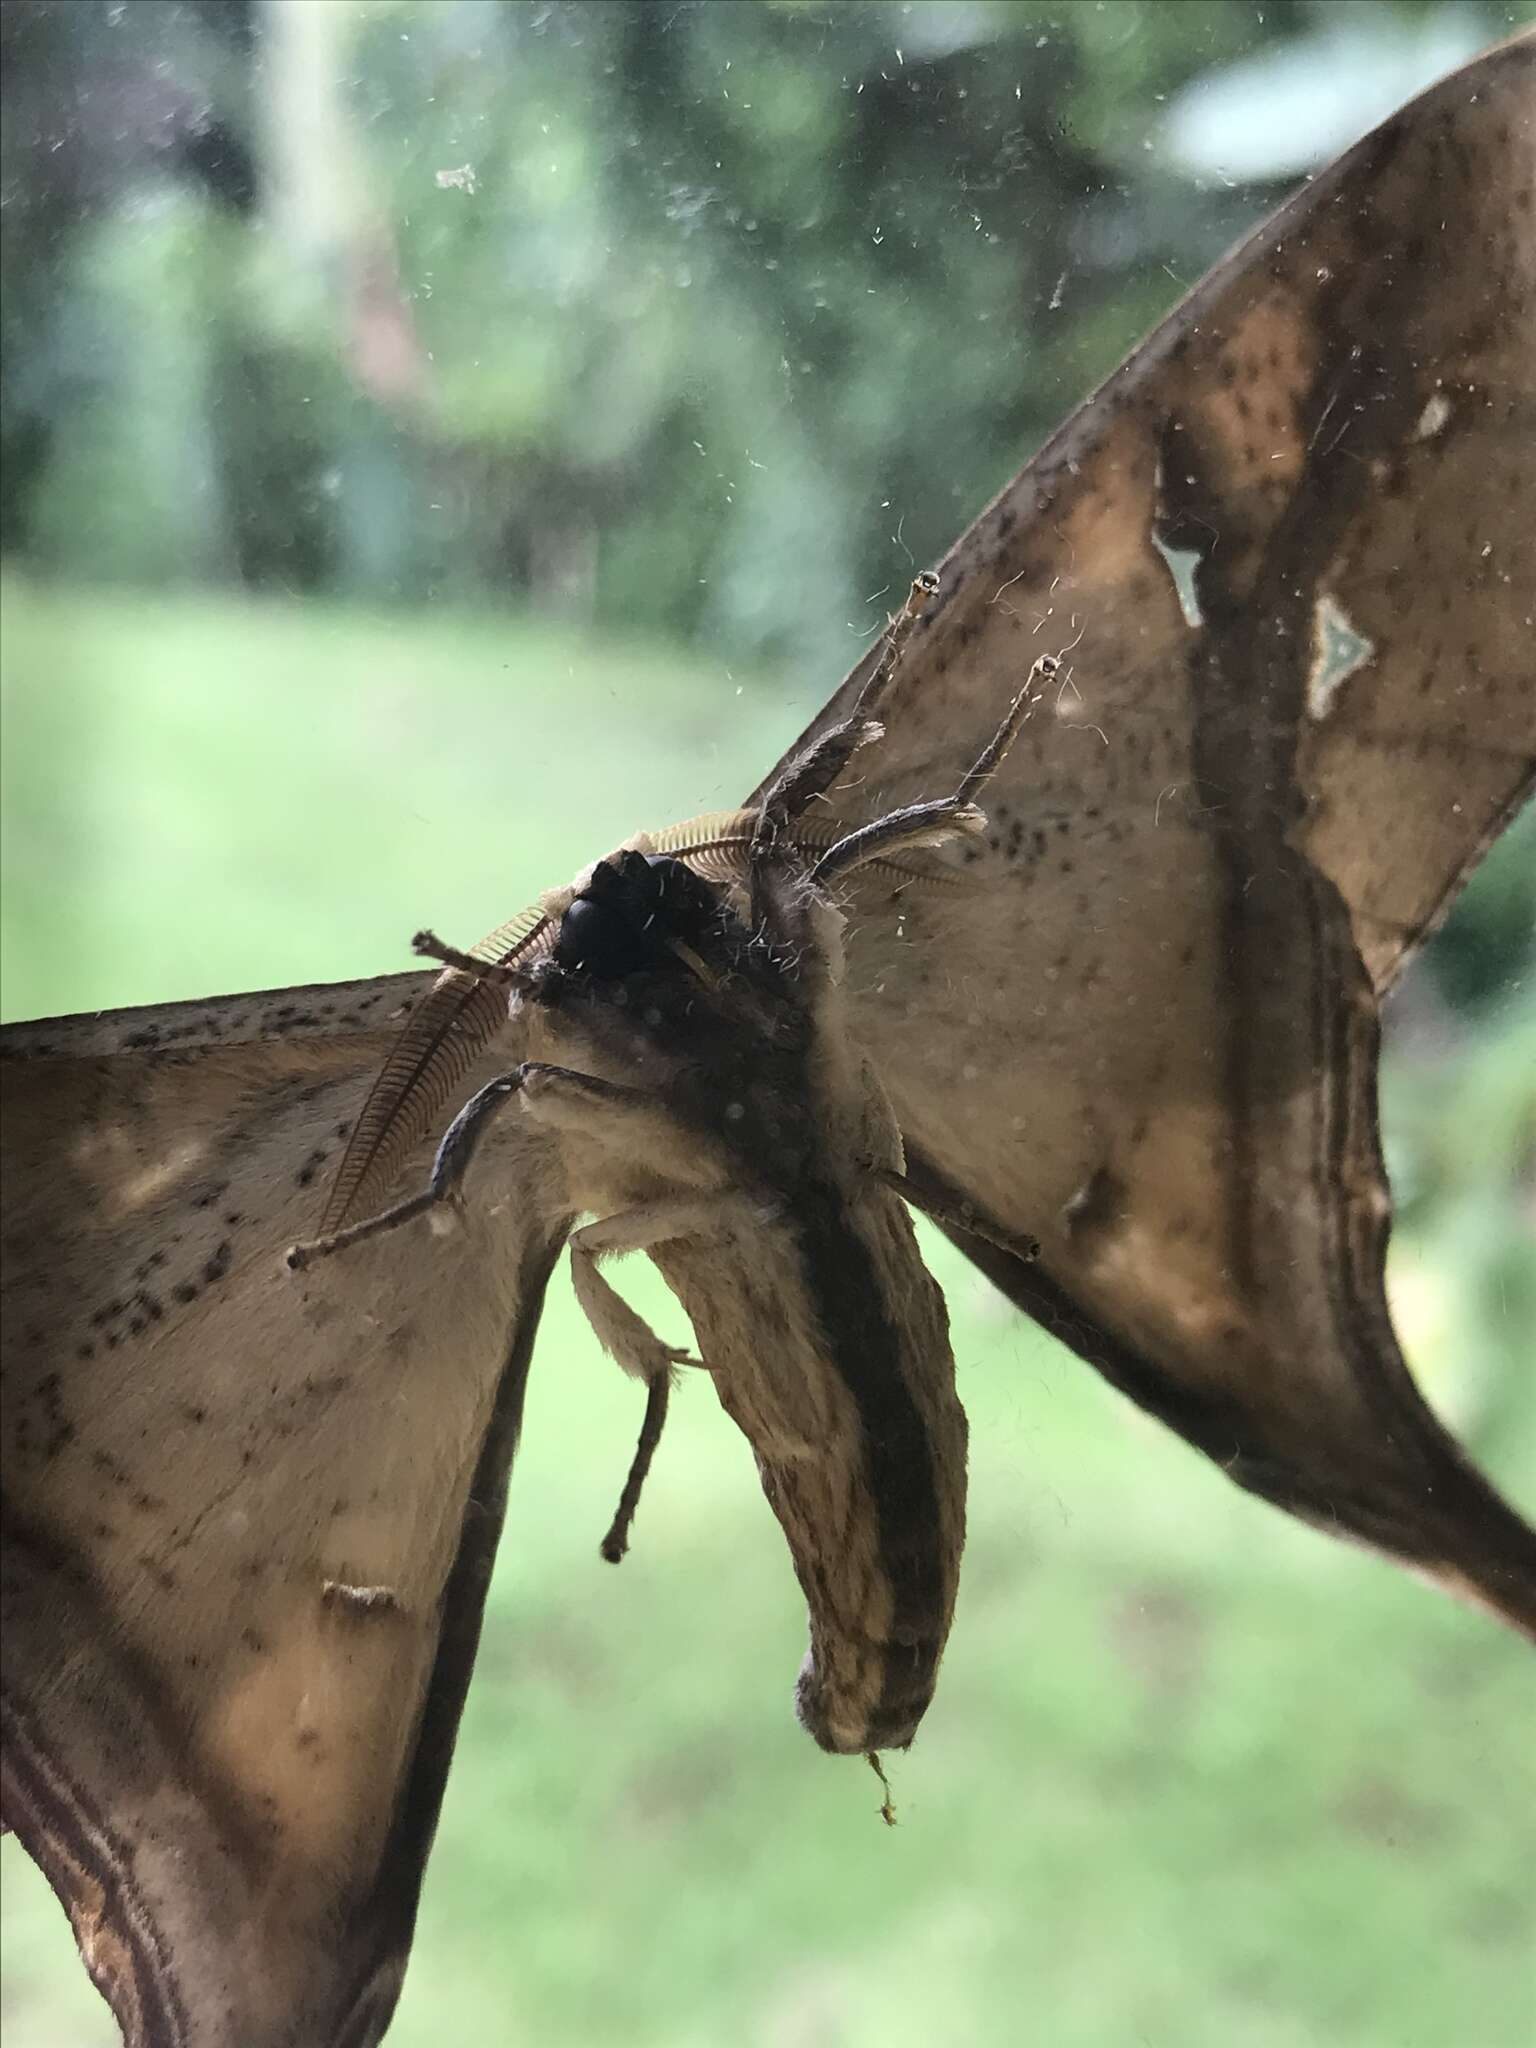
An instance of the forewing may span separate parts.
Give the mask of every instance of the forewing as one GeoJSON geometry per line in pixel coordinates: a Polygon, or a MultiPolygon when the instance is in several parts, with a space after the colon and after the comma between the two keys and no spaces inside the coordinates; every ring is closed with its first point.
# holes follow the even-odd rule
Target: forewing
{"type": "MultiPolygon", "coordinates": [[[[327,1175],[421,976],[14,1027],[4,1034],[5,1813],[69,1909],[85,1960],[133,2044],[317,2044],[374,2042],[392,2011],[475,1645],[543,1288],[562,1235],[532,1127],[514,1118],[487,1142],[459,1228],[437,1238],[424,1221],[292,1275],[283,1248],[315,1225],[327,1175]]],[[[417,1146],[401,1181],[426,1172],[417,1146]]]]}
{"type": "MultiPolygon", "coordinates": [[[[1510,1618],[1536,1627],[1536,1540],[1461,1458],[1417,1396],[1396,1347],[1381,1288],[1388,1201],[1376,1129],[1376,998],[1530,786],[1536,755],[1532,604],[1536,588],[1536,44],[1528,37],[1491,54],[1422,97],[1314,181],[1216,271],[1051,441],[957,544],[881,708],[889,737],[831,802],[849,822],[954,785],[1043,650],[1066,662],[987,795],[990,837],[964,854],[969,890],[933,895],[864,877],[854,891],[848,981],[922,1178],[986,1222],[1042,1240],[1037,1269],[968,1238],[979,1264],[1137,1398],[1270,1499],[1469,1584],[1510,1618]]],[[[840,717],[863,682],[866,662],[812,729],[840,717]]]]}

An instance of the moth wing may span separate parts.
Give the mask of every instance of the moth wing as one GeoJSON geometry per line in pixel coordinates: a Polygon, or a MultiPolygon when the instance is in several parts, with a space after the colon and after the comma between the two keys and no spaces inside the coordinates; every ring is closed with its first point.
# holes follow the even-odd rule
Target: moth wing
{"type": "MultiPolygon", "coordinates": [[[[1536,582],[1536,225],[1536,40],[1505,45],[1428,92],[1321,174],[1220,266],[1078,412],[959,541],[880,710],[888,736],[831,803],[849,823],[955,785],[1044,650],[1064,659],[985,799],[989,836],[955,858],[966,888],[924,892],[864,873],[851,890],[847,971],[859,1026],[888,1084],[919,1177],[984,1227],[965,1247],[1009,1294],[1251,1489],[1462,1583],[1524,1626],[1536,1627],[1536,1539],[1464,1460],[1418,1396],[1397,1347],[1381,1285],[1389,1206],[1376,1121],[1377,998],[1530,787],[1536,760],[1530,609],[1536,582]],[[999,1228],[1042,1240],[1034,1268],[983,1241],[999,1228]]],[[[870,670],[866,660],[811,730],[843,715],[870,670]]]]}
{"type": "MultiPolygon", "coordinates": [[[[420,975],[13,1027],[0,1038],[4,1095],[5,1814],[69,1910],[84,1959],[133,2045],[373,2043],[392,2012],[476,1643],[542,1292],[564,1231],[549,1215],[541,1140],[515,1115],[488,1138],[457,1230],[437,1238],[423,1221],[290,1275],[283,1248],[313,1228],[333,1161],[420,975]]],[[[425,1177],[419,1145],[400,1178],[425,1177]]]]}

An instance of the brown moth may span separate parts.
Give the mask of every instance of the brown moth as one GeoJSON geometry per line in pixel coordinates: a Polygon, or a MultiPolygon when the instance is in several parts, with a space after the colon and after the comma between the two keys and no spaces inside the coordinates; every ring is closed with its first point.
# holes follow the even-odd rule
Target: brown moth
{"type": "Polygon", "coordinates": [[[825,1750],[850,1754],[909,1744],[929,1702],[953,1612],[964,1526],[965,1435],[942,1298],[919,1258],[906,1209],[902,1143],[877,1073],[847,1033],[842,996],[842,921],[829,892],[873,864],[905,895],[937,879],[899,857],[986,827],[976,802],[1056,663],[1045,656],[953,796],[910,806],[841,835],[807,822],[806,811],[884,729],[873,719],[934,579],[922,576],[853,712],[788,762],[755,811],[639,837],[464,955],[423,933],[416,948],[450,963],[401,1036],[341,1161],[329,1211],[340,1227],[287,1251],[289,1270],[302,1273],[422,1217],[454,1214],[475,1152],[495,1116],[513,1103],[551,1137],[545,1199],[551,1218],[595,1217],[568,1237],[575,1293],[604,1349],[650,1390],[639,1451],[603,1555],[618,1562],[683,1355],[662,1344],[606,1282],[598,1260],[625,1251],[647,1251],[689,1314],[722,1404],[748,1437],[809,1603],[811,1646],[795,1695],[800,1721],[825,1750]],[[348,1223],[387,1158],[420,1131],[466,1057],[509,1037],[534,1056],[477,1089],[441,1140],[426,1188],[372,1216],[348,1223]]]}
{"type": "MultiPolygon", "coordinates": [[[[883,1181],[893,1170],[1005,1291],[1249,1489],[1416,1566],[1536,1632],[1536,1536],[1481,1478],[1420,1400],[1397,1348],[1380,1283],[1389,1207],[1375,1124],[1377,1002],[1536,774],[1531,607],[1536,584],[1536,45],[1523,38],[1443,81],[1320,175],[1198,287],[959,540],[900,658],[863,664],[741,817],[694,833],[668,958],[641,950],[666,999],[638,1021],[587,982],[543,1001],[537,969],[593,875],[436,981],[418,974],[17,1026],[5,1032],[5,1812],[69,1909],[84,1957],[133,2043],[367,2043],[388,2025],[472,1662],[542,1293],[584,1202],[688,1202],[729,1188],[776,1215],[775,1278],[800,1311],[831,1293],[793,1219],[829,1172],[825,1241],[863,1248],[869,1301],[918,1338],[890,1372],[952,1464],[961,1440],[941,1325],[883,1181]],[[929,853],[859,841],[858,829],[963,786],[1042,652],[1070,652],[985,790],[986,830],[929,853]],[[350,1229],[425,1187],[452,1111],[508,1076],[505,1032],[528,1035],[502,1115],[465,1126],[474,1156],[447,1234],[416,1218],[284,1271],[284,1247],[350,1229]],[[826,1116],[810,1176],[774,1163],[773,1116],[719,1068],[783,1015],[802,1036],[796,1083],[826,1116]],[[775,808],[836,759],[819,743],[864,718],[876,680],[886,736],[817,799],[815,836],[775,808]],[[631,1186],[605,1089],[650,1085],[663,1186],[631,1186]],[[687,989],[712,1022],[692,1104],[674,1036],[687,989]],[[601,1095],[527,1072],[544,1053],[601,1095]],[[791,934],[805,939],[805,981],[780,973],[791,934]],[[759,872],[763,986],[750,978],[759,872]]],[[[813,1622],[806,1718],[845,1747],[902,1733],[932,1686],[959,1544],[959,1490],[925,1527],[925,1590],[902,1610],[902,1487],[854,1455],[853,1394],[812,1448],[878,1531],[866,1593],[814,1582],[829,1497],[784,1499],[813,1622]]],[[[766,1481],[798,1471],[807,1390],[771,1412],[770,1346],[742,1344],[696,1229],[652,1247],[692,1310],[703,1358],[748,1356],[766,1481]]],[[[579,1256],[593,1316],[657,1390],[670,1372],[579,1256]]],[[[804,1317],[791,1339],[824,1367],[848,1352],[804,1317]]]]}

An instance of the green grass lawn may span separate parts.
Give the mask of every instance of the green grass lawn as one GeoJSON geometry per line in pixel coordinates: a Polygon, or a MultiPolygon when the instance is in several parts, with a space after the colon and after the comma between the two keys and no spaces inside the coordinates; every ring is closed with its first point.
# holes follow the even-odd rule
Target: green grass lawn
{"type": "MultiPolygon", "coordinates": [[[[542,1339],[484,1642],[393,2041],[577,2048],[900,2048],[927,2042],[1067,2048],[1531,2048],[1536,1688],[1528,1649],[1385,1565],[1283,1521],[1106,1391],[936,1243],[972,1426],[971,1533],[958,1617],[938,1697],[917,1745],[892,1771],[901,1826],[884,1829],[869,1772],[822,1756],[794,1726],[789,1695],[804,1643],[804,1611],[745,1446],[703,1388],[684,1387],[622,1570],[595,1554],[633,1445],[637,1390],[601,1359],[559,1281],[542,1339]]],[[[834,678],[782,683],[514,620],[375,619],[326,609],[128,599],[6,589],[4,1008],[14,1016],[397,968],[418,924],[470,939],[632,829],[739,799],[834,678]]],[[[6,2048],[109,2042],[113,2036],[45,1886],[9,1840],[3,1858],[6,2048]]],[[[627,1293],[681,1339],[676,1313],[634,1260],[619,1270],[627,1293]]]]}

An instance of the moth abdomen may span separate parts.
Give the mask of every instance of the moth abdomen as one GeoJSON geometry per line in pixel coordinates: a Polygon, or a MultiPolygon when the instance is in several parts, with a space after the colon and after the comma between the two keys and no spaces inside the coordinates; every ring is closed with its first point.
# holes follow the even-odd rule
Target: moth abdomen
{"type": "Polygon", "coordinates": [[[908,1747],[933,1699],[947,1630],[947,1618],[936,1617],[934,1632],[920,1639],[870,1644],[864,1671],[852,1682],[813,1640],[795,1685],[795,1712],[801,1725],[823,1751],[847,1756],[908,1747]]]}
{"type": "Polygon", "coordinates": [[[900,1202],[882,1187],[850,1177],[842,1186],[821,1177],[786,1191],[779,1219],[727,1259],[656,1255],[688,1310],[723,1404],[753,1445],[763,1489],[784,1533],[807,1605],[810,1646],[794,1687],[796,1717],[821,1749],[847,1755],[910,1744],[932,1698],[955,1604],[964,1528],[966,1423],[957,1395],[942,1296],[924,1267],[900,1202]]]}

